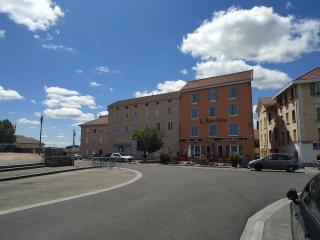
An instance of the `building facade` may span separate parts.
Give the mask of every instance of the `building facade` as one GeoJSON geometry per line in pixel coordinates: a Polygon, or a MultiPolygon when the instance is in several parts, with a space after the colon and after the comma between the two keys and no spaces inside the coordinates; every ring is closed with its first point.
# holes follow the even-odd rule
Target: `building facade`
{"type": "Polygon", "coordinates": [[[197,158],[204,156],[209,158],[214,157],[220,157],[227,158],[232,151],[250,159],[254,158],[254,142],[253,125],[252,104],[251,83],[253,76],[253,71],[246,71],[237,73],[197,80],[188,82],[181,90],[180,101],[180,136],[179,140],[180,150],[181,154],[187,154],[190,147],[192,157],[197,158]]]}
{"type": "Polygon", "coordinates": [[[81,129],[80,152],[82,156],[86,156],[87,157],[91,155],[101,155],[104,153],[109,152],[110,146],[109,138],[108,123],[108,116],[100,116],[100,117],[94,120],[85,123],[80,125],[81,129]]]}
{"type": "MultiPolygon", "coordinates": [[[[147,125],[160,131],[163,137],[163,144],[162,151],[171,155],[176,154],[179,150],[178,140],[179,136],[179,92],[170,92],[172,93],[167,93],[118,101],[108,106],[109,116],[110,142],[111,152],[119,152],[125,154],[134,154],[131,146],[133,133],[135,129],[142,127],[147,125]]],[[[139,157],[139,153],[134,153],[139,157]]]]}
{"type": "MultiPolygon", "coordinates": [[[[311,165],[317,162],[320,156],[320,68],[318,67],[291,82],[282,89],[276,94],[272,98],[275,102],[271,108],[267,111],[271,118],[268,118],[268,130],[267,139],[269,152],[280,152],[294,155],[303,165],[311,165]]],[[[258,112],[259,116],[259,121],[264,121],[262,117],[264,115],[262,107],[258,112]]],[[[262,123],[259,123],[259,135],[265,135],[264,129],[261,128],[262,123]]]]}

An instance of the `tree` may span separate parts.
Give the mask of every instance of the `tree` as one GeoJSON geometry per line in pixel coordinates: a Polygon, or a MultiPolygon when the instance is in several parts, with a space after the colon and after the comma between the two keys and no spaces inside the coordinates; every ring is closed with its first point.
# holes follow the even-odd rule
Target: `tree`
{"type": "Polygon", "coordinates": [[[163,143],[162,141],[162,137],[159,131],[153,128],[148,127],[150,126],[146,126],[135,130],[133,134],[133,139],[137,139],[137,148],[138,150],[144,152],[143,156],[146,157],[146,152],[152,153],[158,150],[162,147],[163,143]]]}
{"type": "Polygon", "coordinates": [[[0,121],[0,144],[3,143],[12,144],[14,143],[16,139],[15,132],[15,128],[13,124],[7,119],[0,121]]]}

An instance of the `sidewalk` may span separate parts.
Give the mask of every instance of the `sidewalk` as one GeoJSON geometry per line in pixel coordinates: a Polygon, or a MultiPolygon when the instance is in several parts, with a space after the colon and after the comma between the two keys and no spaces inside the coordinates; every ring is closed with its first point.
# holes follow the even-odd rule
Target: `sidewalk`
{"type": "Polygon", "coordinates": [[[47,175],[39,177],[27,178],[11,181],[1,182],[0,187],[0,211],[0,215],[9,210],[17,208],[24,208],[27,206],[42,203],[49,201],[56,201],[60,199],[82,195],[103,190],[121,184],[125,183],[135,178],[137,174],[133,171],[125,169],[103,169],[94,169],[70,172],[51,175],[47,175]]]}
{"type": "Polygon", "coordinates": [[[290,217],[290,206],[291,205],[287,204],[286,205],[273,214],[265,224],[263,234],[263,240],[280,240],[278,239],[285,240],[292,240],[290,217]]]}

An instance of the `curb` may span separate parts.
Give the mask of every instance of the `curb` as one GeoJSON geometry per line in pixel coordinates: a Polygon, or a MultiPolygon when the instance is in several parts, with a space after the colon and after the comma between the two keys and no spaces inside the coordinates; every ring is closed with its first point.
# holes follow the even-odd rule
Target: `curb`
{"type": "Polygon", "coordinates": [[[26,178],[41,176],[54,174],[66,172],[76,171],[81,170],[85,170],[93,168],[95,168],[94,166],[90,166],[90,167],[77,168],[71,169],[60,170],[49,172],[37,173],[24,175],[8,177],[4,178],[0,178],[0,182],[14,180],[26,178]]]}
{"type": "Polygon", "coordinates": [[[57,203],[75,199],[84,197],[108,191],[125,186],[134,182],[137,181],[143,177],[142,173],[136,170],[125,168],[121,168],[119,169],[126,170],[136,173],[135,174],[137,175],[135,177],[127,181],[107,188],[94,191],[86,193],[61,198],[33,204],[25,206],[15,208],[6,210],[0,211],[0,216],[12,213],[29,209],[43,206],[57,203]]]}
{"type": "Polygon", "coordinates": [[[242,234],[240,240],[262,240],[263,236],[264,226],[266,222],[275,212],[279,210],[283,207],[290,203],[290,200],[283,198],[269,205],[256,213],[248,219],[246,225],[242,234]]]}

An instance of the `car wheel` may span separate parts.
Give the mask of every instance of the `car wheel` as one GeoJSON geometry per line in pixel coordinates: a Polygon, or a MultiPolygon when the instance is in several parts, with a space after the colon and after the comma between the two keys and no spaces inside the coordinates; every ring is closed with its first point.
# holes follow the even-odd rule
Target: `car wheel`
{"type": "Polygon", "coordinates": [[[295,167],[293,166],[288,166],[286,170],[288,172],[294,172],[295,171],[295,167]]]}
{"type": "Polygon", "coordinates": [[[257,171],[261,171],[262,170],[262,166],[259,164],[258,164],[254,166],[255,170],[257,171]]]}

